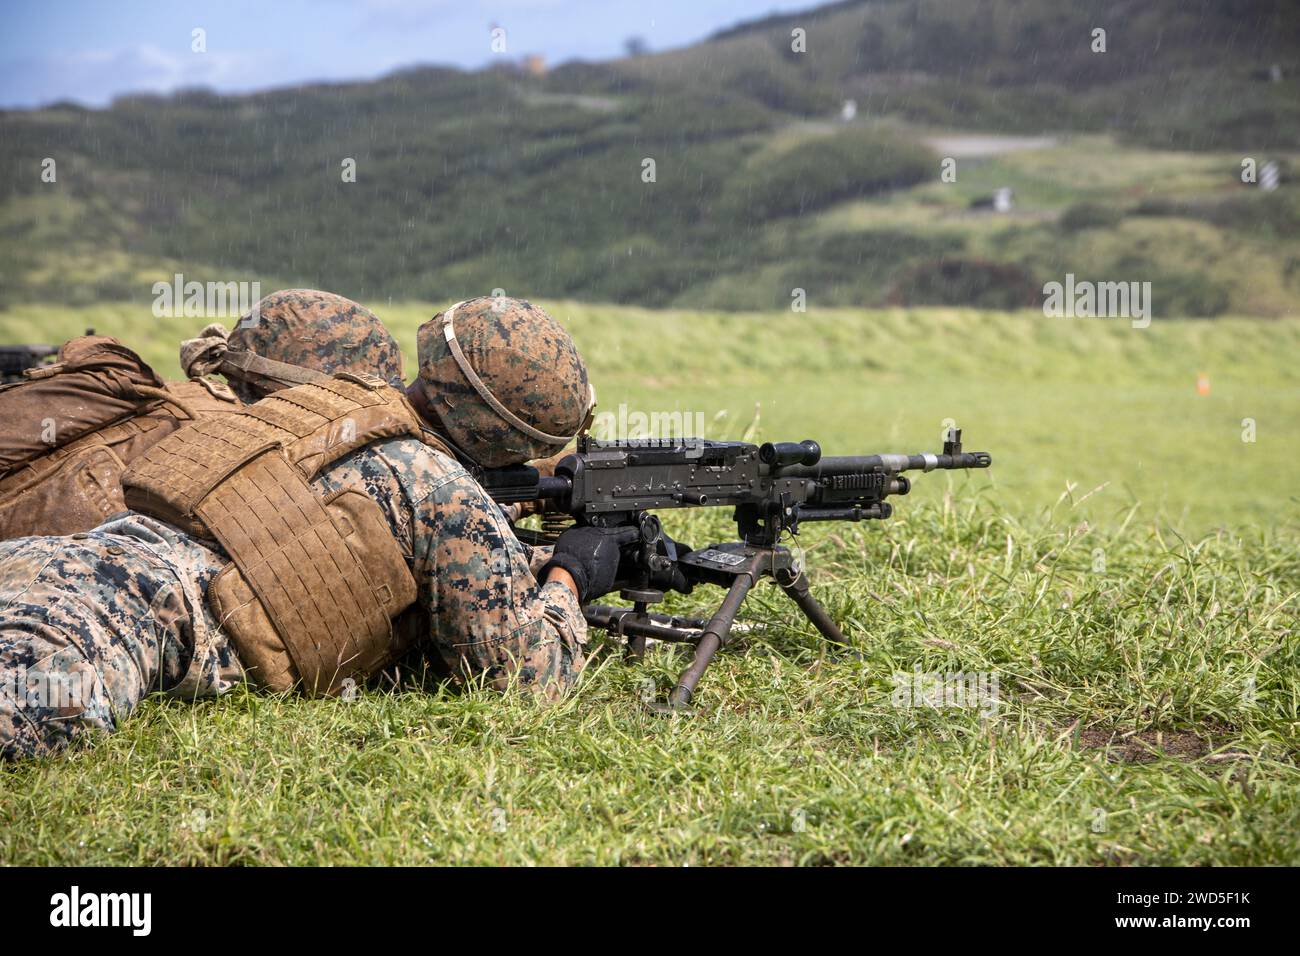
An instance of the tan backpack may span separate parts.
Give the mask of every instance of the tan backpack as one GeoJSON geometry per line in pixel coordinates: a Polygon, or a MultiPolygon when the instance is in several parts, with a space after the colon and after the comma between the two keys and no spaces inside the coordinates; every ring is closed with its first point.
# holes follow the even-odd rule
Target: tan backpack
{"type": "Polygon", "coordinates": [[[125,510],[121,476],[132,460],[187,421],[238,410],[242,406],[226,386],[207,380],[165,383],[136,353],[111,337],[87,335],[71,339],[60,349],[57,363],[28,371],[26,380],[0,387],[0,541],[28,535],[66,535],[90,530],[112,515],[125,510]]]}

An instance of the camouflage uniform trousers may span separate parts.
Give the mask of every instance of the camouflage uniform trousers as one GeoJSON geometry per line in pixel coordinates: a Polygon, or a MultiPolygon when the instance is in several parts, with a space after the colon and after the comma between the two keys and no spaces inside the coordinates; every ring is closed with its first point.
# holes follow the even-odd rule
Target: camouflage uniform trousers
{"type": "MultiPolygon", "coordinates": [[[[54,750],[94,730],[110,731],[151,691],[189,698],[224,694],[244,677],[236,653],[203,599],[211,579],[229,561],[222,552],[157,519],[126,512],[89,533],[65,537],[28,537],[0,544],[0,754],[11,758],[54,750]]],[[[345,487],[362,488],[378,503],[417,581],[418,602],[399,621],[399,628],[413,627],[424,654],[457,683],[481,682],[499,691],[518,685],[553,700],[573,685],[585,666],[586,625],[576,598],[562,583],[537,583],[533,570],[540,558],[517,542],[502,511],[457,463],[419,441],[401,440],[370,445],[329,466],[314,485],[324,495],[345,487]]]]}
{"type": "Polygon", "coordinates": [[[157,690],[184,697],[210,696],[231,689],[242,675],[231,647],[208,613],[201,596],[212,576],[226,563],[222,556],[163,522],[128,513],[90,532],[64,537],[28,537],[0,543],[0,755],[10,759],[54,750],[96,731],[110,731],[148,694],[157,690]]]}

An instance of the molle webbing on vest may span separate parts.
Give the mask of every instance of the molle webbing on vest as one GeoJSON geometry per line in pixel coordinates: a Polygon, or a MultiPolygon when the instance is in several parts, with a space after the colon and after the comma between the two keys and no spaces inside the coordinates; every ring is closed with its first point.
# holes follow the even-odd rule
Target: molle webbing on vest
{"type": "Polygon", "coordinates": [[[404,436],[420,436],[419,420],[400,394],[379,380],[350,373],[281,391],[233,414],[185,427],[149,450],[134,466],[126,482],[129,506],[184,525],[204,496],[235,469],[269,448],[282,447],[288,460],[298,466],[304,478],[312,479],[325,465],[373,441],[404,436]]]}
{"type": "Polygon", "coordinates": [[[277,392],[235,414],[189,424],[146,451],[123,480],[128,506],[217,539],[232,559],[241,581],[219,574],[221,595],[208,594],[247,666],[251,659],[262,673],[253,675],[279,691],[297,682],[308,693],[333,693],[349,675],[367,676],[385,664],[395,650],[390,619],[415,600],[416,586],[377,504],[369,499],[332,504],[321,499],[308,483],[324,466],[373,441],[406,436],[420,438],[420,423],[401,393],[375,378],[347,373],[277,392]],[[282,646],[293,664],[291,669],[276,648],[282,646]],[[247,607],[255,596],[258,608],[247,607]]]}
{"type": "MultiPolygon", "coordinates": [[[[362,554],[352,550],[347,540],[356,530],[336,521],[300,473],[273,451],[262,454],[222,482],[198,505],[198,514],[229,553],[247,585],[260,602],[291,659],[304,692],[320,694],[338,691],[343,680],[354,675],[363,679],[384,666],[392,650],[391,619],[415,598],[414,582],[406,593],[395,593],[394,585],[373,579],[362,554]]],[[[390,547],[396,547],[386,527],[382,529],[390,547]]],[[[377,542],[354,542],[359,550],[377,542]]]]}

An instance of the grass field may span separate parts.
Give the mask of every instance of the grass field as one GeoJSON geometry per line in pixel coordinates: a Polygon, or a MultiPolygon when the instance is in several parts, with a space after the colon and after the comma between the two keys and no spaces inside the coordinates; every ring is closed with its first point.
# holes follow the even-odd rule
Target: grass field
{"type": "MultiPolygon", "coordinates": [[[[1296,609],[1300,586],[1300,484],[1293,473],[1300,408],[1300,324],[1253,319],[1161,320],[1140,331],[1123,322],[955,310],[725,314],[642,310],[558,302],[546,305],[571,328],[592,369],[604,410],[701,412],[712,437],[819,438],[828,453],[936,450],[945,418],[965,427],[968,448],[992,452],[995,467],[979,476],[925,474],[886,524],[813,528],[802,537],[815,591],[843,625],[852,647],[829,650],[767,587],[746,605],[743,647],[722,657],[705,677],[695,718],[652,719],[639,704],[649,678],[664,692],[685,660],[658,651],[642,669],[625,666],[611,644],[573,696],[549,709],[517,697],[376,686],[355,702],[292,700],[245,693],[192,706],[151,699],[116,735],[81,753],[0,769],[0,863],[910,863],[1231,864],[1300,863],[1296,609]],[[894,677],[922,671],[996,677],[996,708],[899,707],[894,677]]],[[[175,374],[175,342],[195,328],[120,305],[81,309],[17,306],[0,313],[4,341],[57,341],[90,325],[139,346],[160,371],[175,374]]],[[[726,514],[669,515],[669,531],[698,545],[728,536],[726,514]]],[[[433,305],[372,303],[408,347],[433,305]]],[[[702,589],[671,606],[701,612],[720,594],[702,589]]]]}

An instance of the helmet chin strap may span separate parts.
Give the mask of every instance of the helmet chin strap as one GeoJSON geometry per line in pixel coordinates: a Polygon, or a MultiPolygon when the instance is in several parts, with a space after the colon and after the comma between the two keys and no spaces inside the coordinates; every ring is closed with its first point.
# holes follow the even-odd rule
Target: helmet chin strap
{"type": "Polygon", "coordinates": [[[593,423],[596,412],[597,404],[597,395],[594,383],[588,383],[589,390],[588,407],[582,423],[576,433],[575,438],[586,433],[593,423]]]}
{"type": "Polygon", "coordinates": [[[227,350],[222,356],[217,370],[228,377],[232,377],[253,385],[259,385],[269,380],[284,388],[319,381],[329,378],[327,374],[316,370],[265,358],[249,350],[227,350]]]}
{"type": "Polygon", "coordinates": [[[455,335],[453,320],[456,309],[463,305],[462,300],[443,312],[442,328],[450,353],[466,379],[482,399],[503,421],[530,438],[562,447],[570,442],[589,426],[594,416],[595,400],[595,388],[589,385],[589,405],[583,423],[573,435],[552,435],[535,428],[515,415],[499,401],[470,365],[455,335]]]}

